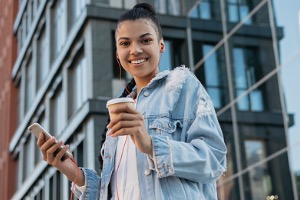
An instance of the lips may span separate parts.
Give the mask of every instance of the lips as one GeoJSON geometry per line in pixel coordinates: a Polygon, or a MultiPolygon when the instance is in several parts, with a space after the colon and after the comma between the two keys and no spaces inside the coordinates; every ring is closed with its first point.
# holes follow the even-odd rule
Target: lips
{"type": "Polygon", "coordinates": [[[145,58],[140,58],[142,59],[137,59],[129,61],[130,63],[135,64],[140,64],[145,62],[149,59],[145,58]]]}

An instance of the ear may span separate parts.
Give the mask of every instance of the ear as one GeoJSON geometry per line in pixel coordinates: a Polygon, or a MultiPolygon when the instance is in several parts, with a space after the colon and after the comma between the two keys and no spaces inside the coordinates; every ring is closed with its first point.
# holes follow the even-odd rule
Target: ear
{"type": "Polygon", "coordinates": [[[165,45],[163,39],[160,41],[160,53],[163,53],[165,50],[165,45]]]}
{"type": "Polygon", "coordinates": [[[119,59],[118,53],[116,51],[116,59],[119,59]]]}

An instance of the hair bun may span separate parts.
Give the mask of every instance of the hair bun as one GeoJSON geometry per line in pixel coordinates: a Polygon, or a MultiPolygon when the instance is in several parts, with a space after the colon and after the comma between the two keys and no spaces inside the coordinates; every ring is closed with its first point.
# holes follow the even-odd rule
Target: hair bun
{"type": "Polygon", "coordinates": [[[155,9],[149,4],[147,3],[139,3],[137,4],[132,8],[135,9],[141,8],[146,10],[153,14],[155,17],[156,15],[155,9]]]}

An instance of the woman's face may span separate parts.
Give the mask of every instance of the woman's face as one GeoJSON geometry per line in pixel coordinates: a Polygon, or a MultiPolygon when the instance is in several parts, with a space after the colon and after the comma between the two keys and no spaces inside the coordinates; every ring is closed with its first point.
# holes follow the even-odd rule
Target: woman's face
{"type": "Polygon", "coordinates": [[[119,58],[121,64],[123,68],[137,79],[141,79],[148,82],[159,72],[158,66],[160,59],[160,55],[164,50],[164,44],[162,39],[158,41],[158,35],[154,24],[151,20],[144,19],[133,20],[135,21],[130,20],[122,22],[119,25],[116,34],[117,58],[119,58]]]}

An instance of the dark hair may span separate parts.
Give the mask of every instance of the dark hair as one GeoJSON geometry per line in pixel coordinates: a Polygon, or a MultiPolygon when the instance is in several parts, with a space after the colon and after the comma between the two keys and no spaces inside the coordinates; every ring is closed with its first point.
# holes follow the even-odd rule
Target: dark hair
{"type": "Polygon", "coordinates": [[[132,21],[140,19],[149,19],[153,22],[156,27],[156,30],[158,37],[159,40],[162,39],[162,31],[161,26],[154,8],[149,4],[147,3],[139,3],[134,6],[134,7],[123,14],[120,17],[117,24],[116,34],[118,29],[118,28],[121,23],[128,20],[132,20],[132,21]]]}
{"type": "MultiPolygon", "coordinates": [[[[106,127],[110,122],[110,119],[108,114],[108,117],[107,122],[101,136],[100,147],[100,152],[98,158],[100,165],[101,170],[103,167],[103,160],[101,154],[101,150],[102,146],[104,143],[106,139],[106,134],[108,130],[106,127]]],[[[136,84],[134,79],[132,79],[126,86],[126,88],[124,88],[123,93],[119,96],[120,98],[125,97],[127,97],[133,89],[134,88],[136,84]]]]}

